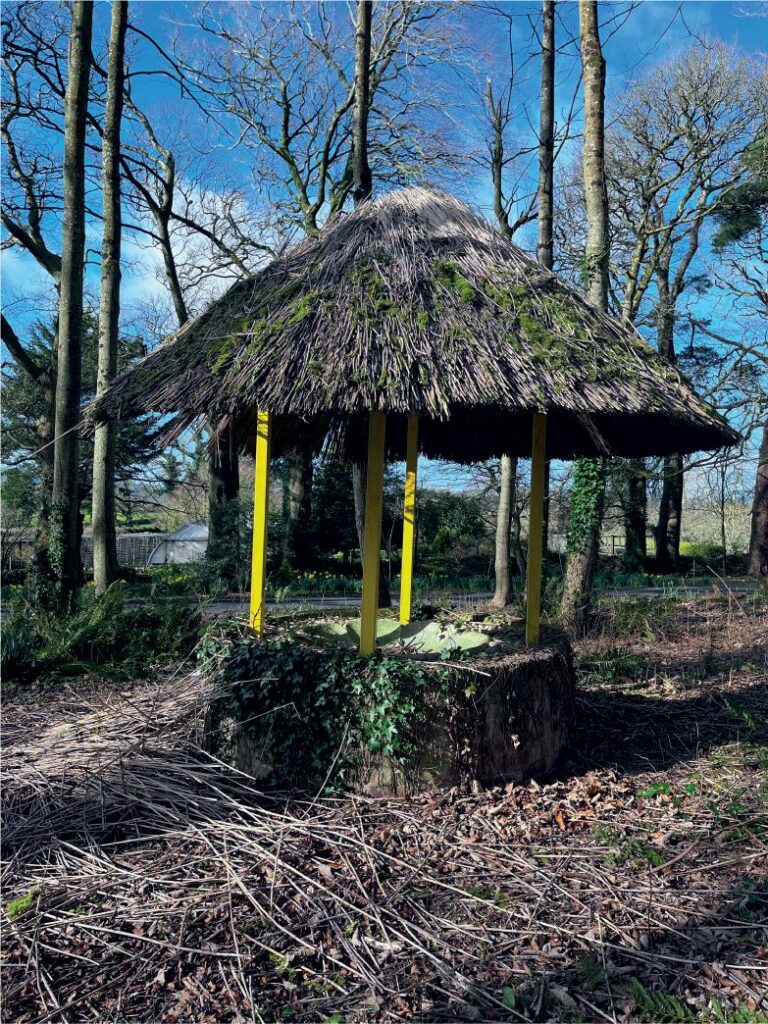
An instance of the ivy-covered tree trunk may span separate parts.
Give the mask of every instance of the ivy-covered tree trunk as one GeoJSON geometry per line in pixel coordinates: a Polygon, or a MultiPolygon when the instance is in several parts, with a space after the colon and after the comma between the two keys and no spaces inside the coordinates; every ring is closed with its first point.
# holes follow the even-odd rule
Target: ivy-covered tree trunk
{"type": "Polygon", "coordinates": [[[645,468],[643,459],[627,460],[625,468],[625,546],[623,564],[627,572],[638,572],[643,570],[647,553],[646,542],[647,507],[647,494],[645,468]]]}
{"type": "MultiPolygon", "coordinates": [[[[599,36],[597,0],[579,0],[579,16],[584,96],[583,174],[587,223],[587,237],[584,262],[587,295],[593,304],[604,311],[608,309],[608,213],[604,153],[604,119],[605,65],[599,36]]],[[[595,568],[597,563],[605,495],[605,466],[603,460],[581,459],[576,463],[572,496],[567,565],[559,616],[566,628],[574,632],[582,630],[588,614],[595,568]]]]}
{"type": "Polygon", "coordinates": [[[81,358],[83,315],[83,283],[85,248],[85,150],[93,11],[93,4],[87,0],[76,0],[72,12],[65,105],[65,124],[63,170],[62,261],[58,314],[54,462],[49,549],[51,564],[55,573],[58,601],[64,605],[81,582],[79,482],[79,442],[77,428],[80,418],[81,384],[81,358]]]}
{"type": "MultiPolygon", "coordinates": [[[[120,177],[120,139],[125,71],[124,62],[125,38],[128,19],[128,0],[113,0],[111,30],[108,53],[108,87],[102,150],[103,231],[96,396],[101,396],[116,373],[119,321],[121,224],[120,177]]],[[[108,422],[96,425],[94,438],[92,495],[93,573],[96,594],[101,596],[118,576],[115,511],[116,423],[108,422]]]]}
{"type": "Polygon", "coordinates": [[[763,433],[759,451],[753,502],[748,564],[748,574],[753,575],[768,576],[768,417],[763,426],[763,433]]]}
{"type": "Polygon", "coordinates": [[[605,499],[606,470],[605,461],[601,459],[579,459],[575,464],[573,485],[571,492],[567,561],[563,595],[560,608],[560,619],[564,628],[573,633],[580,633],[583,629],[590,609],[593,581],[599,553],[599,543],[605,499]]]}

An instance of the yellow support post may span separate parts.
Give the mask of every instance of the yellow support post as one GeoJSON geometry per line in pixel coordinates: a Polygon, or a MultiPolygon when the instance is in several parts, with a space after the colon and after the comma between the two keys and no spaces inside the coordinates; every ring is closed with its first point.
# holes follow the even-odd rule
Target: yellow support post
{"type": "Polygon", "coordinates": [[[385,413],[372,411],[369,416],[364,535],[363,544],[363,569],[360,638],[359,651],[361,655],[372,655],[376,647],[383,497],[383,490],[385,455],[385,413]]]}
{"type": "Polygon", "coordinates": [[[417,475],[418,441],[418,415],[413,415],[408,418],[407,435],[405,487],[404,494],[403,533],[401,568],[400,603],[399,616],[401,625],[407,625],[411,622],[412,604],[412,592],[415,546],[415,510],[417,475]]]}
{"type": "Polygon", "coordinates": [[[543,521],[545,490],[546,446],[546,415],[535,412],[533,420],[530,512],[529,521],[529,542],[526,596],[526,643],[530,645],[538,643],[540,630],[543,540],[543,521]]]}
{"type": "Polygon", "coordinates": [[[260,409],[257,413],[257,426],[255,452],[255,471],[252,546],[251,584],[249,618],[250,626],[256,635],[261,635],[264,623],[266,567],[267,563],[267,537],[269,504],[271,429],[271,413],[260,409]]]}

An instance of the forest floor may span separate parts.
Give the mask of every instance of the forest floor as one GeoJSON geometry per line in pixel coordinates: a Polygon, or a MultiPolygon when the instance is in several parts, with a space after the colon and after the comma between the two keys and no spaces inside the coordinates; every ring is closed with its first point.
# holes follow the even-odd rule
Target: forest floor
{"type": "Polygon", "coordinates": [[[579,672],[577,736],[568,762],[547,782],[491,788],[473,795],[433,790],[408,801],[352,797],[291,799],[259,794],[248,779],[203,755],[197,747],[207,696],[205,683],[187,669],[122,689],[89,680],[44,695],[22,691],[4,703],[3,1021],[309,1021],[331,1024],[384,1021],[768,1021],[768,602],[755,595],[609,603],[590,636],[575,646],[579,672]]]}

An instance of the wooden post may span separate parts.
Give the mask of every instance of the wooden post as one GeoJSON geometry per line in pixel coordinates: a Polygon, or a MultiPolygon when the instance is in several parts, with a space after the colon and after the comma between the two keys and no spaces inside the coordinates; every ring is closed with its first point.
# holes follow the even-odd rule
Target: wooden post
{"type": "Polygon", "coordinates": [[[386,419],[384,413],[372,411],[369,416],[364,535],[363,548],[363,569],[360,638],[359,651],[361,655],[372,655],[376,647],[383,497],[383,489],[385,454],[385,429],[386,419]]]}
{"type": "Polygon", "coordinates": [[[411,622],[415,545],[415,527],[418,444],[418,415],[413,415],[408,418],[404,502],[399,619],[402,626],[411,622]]]}
{"type": "Polygon", "coordinates": [[[545,491],[546,437],[546,416],[541,413],[534,413],[533,422],[532,449],[530,513],[529,520],[529,545],[526,596],[526,644],[531,645],[539,642],[542,577],[543,521],[545,491]]]}
{"type": "Polygon", "coordinates": [[[261,635],[264,623],[266,567],[267,561],[267,537],[269,506],[271,428],[271,413],[260,409],[257,413],[257,426],[255,452],[254,506],[253,511],[251,585],[249,617],[250,626],[256,635],[261,635]]]}

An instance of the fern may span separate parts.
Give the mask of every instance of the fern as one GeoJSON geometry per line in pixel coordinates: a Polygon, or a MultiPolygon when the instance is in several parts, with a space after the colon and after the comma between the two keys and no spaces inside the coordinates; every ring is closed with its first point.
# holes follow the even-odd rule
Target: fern
{"type": "Polygon", "coordinates": [[[716,998],[711,1005],[711,1017],[706,1017],[720,1024],[768,1024],[768,1017],[761,1010],[751,1010],[742,1004],[735,1009],[722,1005],[716,998]]]}
{"type": "Polygon", "coordinates": [[[637,1007],[644,1015],[642,1019],[649,1024],[688,1024],[688,1022],[695,1022],[697,1018],[692,1009],[675,996],[667,993],[659,992],[650,992],[637,980],[632,981],[632,991],[637,1007]]]}

